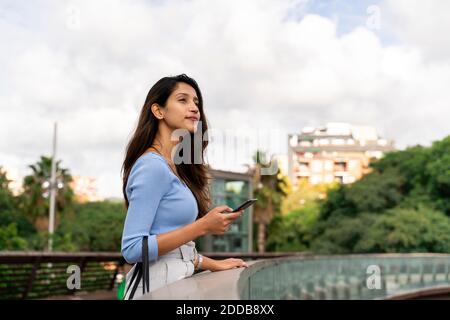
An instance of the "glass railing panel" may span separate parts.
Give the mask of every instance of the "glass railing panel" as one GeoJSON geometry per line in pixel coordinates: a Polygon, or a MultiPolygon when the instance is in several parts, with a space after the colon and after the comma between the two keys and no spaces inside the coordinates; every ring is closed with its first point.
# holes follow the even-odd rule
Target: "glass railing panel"
{"type": "Polygon", "coordinates": [[[290,259],[280,259],[275,263],[269,264],[251,276],[245,289],[245,297],[252,299],[333,299],[377,299],[414,289],[426,288],[438,285],[450,285],[450,256],[445,255],[439,256],[378,256],[362,255],[362,256],[319,258],[315,259],[309,258],[296,260],[290,259]],[[373,275],[367,271],[370,266],[377,266],[380,271],[379,283],[381,284],[381,288],[370,288],[367,281],[373,275]]]}

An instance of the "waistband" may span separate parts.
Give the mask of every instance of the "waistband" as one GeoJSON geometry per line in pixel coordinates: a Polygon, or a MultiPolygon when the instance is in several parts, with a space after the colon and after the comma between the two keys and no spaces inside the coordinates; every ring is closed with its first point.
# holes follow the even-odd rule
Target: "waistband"
{"type": "Polygon", "coordinates": [[[194,241],[190,241],[173,250],[159,257],[181,258],[184,261],[191,261],[193,262],[197,254],[198,254],[195,246],[195,242],[194,241]]]}

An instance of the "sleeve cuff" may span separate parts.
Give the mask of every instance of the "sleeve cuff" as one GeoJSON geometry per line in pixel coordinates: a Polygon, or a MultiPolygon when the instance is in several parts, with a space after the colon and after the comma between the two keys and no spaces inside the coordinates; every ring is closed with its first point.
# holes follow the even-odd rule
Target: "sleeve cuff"
{"type": "Polygon", "coordinates": [[[149,235],[148,240],[149,259],[149,261],[157,261],[158,259],[158,245],[156,237],[156,235],[149,235]]]}

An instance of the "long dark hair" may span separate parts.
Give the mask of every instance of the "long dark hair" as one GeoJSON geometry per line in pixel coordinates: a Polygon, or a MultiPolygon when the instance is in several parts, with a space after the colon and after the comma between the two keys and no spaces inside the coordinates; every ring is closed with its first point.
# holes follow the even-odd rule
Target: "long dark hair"
{"type": "MultiPolygon", "coordinates": [[[[199,87],[196,81],[184,74],[175,76],[162,78],[151,87],[141,111],[137,126],[126,148],[126,153],[122,168],[122,173],[123,185],[122,189],[127,209],[129,204],[126,192],[126,188],[131,169],[134,164],[139,157],[144,154],[147,149],[151,147],[153,143],[158,130],[158,120],[151,110],[151,106],[155,103],[165,108],[167,100],[176,87],[177,83],[182,82],[191,86],[195,89],[198,99],[198,104],[203,137],[208,128],[206,118],[203,109],[203,98],[199,87]]],[[[199,211],[198,218],[209,212],[210,198],[208,185],[209,183],[208,167],[204,164],[204,153],[208,143],[207,139],[202,139],[201,164],[197,164],[194,160],[194,134],[190,132],[191,136],[191,159],[190,163],[186,163],[176,164],[177,170],[183,181],[188,185],[195,197],[197,202],[199,211]]],[[[199,155],[195,155],[197,159],[199,155]]]]}

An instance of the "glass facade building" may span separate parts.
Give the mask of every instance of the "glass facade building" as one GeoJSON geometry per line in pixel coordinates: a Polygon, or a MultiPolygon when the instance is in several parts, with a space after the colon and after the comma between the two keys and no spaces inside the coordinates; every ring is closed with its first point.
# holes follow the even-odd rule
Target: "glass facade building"
{"type": "MultiPolygon", "coordinates": [[[[224,235],[207,235],[195,241],[199,251],[208,252],[252,252],[252,225],[253,206],[248,207],[250,208],[245,209],[243,215],[235,221],[224,235]]],[[[216,170],[211,170],[212,180],[210,184],[210,189],[212,200],[212,204],[211,208],[221,205],[227,205],[232,208],[236,208],[240,204],[246,200],[253,197],[252,182],[252,176],[248,174],[216,170]]]]}

